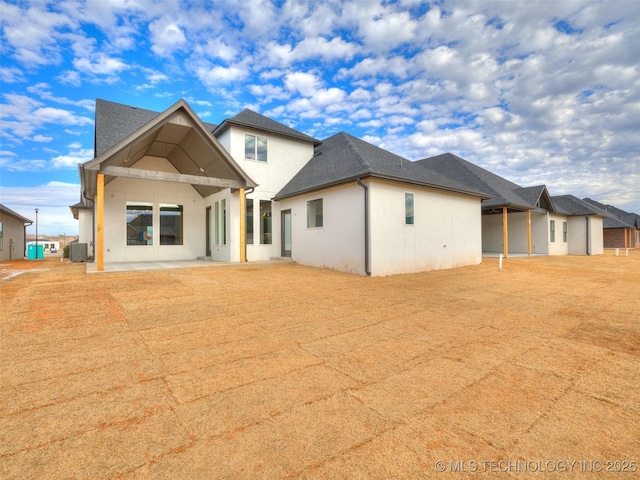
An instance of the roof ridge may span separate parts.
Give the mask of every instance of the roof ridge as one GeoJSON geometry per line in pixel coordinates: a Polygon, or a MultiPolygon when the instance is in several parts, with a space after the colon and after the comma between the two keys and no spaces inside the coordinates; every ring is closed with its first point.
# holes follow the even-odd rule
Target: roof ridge
{"type": "Polygon", "coordinates": [[[361,151],[353,140],[357,138],[343,131],[337,135],[341,135],[345,136],[347,142],[352,151],[355,153],[358,160],[363,167],[370,173],[373,169],[370,163],[367,162],[363,156],[361,151]]]}
{"type": "Polygon", "coordinates": [[[492,193],[496,198],[502,198],[499,192],[495,189],[487,182],[482,179],[472,168],[468,168],[468,166],[473,166],[477,167],[476,165],[450,152],[446,153],[451,156],[466,170],[483,185],[487,189],[487,193],[492,193]]]}

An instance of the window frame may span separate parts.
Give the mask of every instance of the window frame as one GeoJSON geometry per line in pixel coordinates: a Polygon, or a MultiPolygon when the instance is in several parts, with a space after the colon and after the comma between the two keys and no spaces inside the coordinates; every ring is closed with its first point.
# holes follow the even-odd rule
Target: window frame
{"type": "Polygon", "coordinates": [[[563,222],[563,242],[566,243],[568,242],[568,222],[563,222]]]}
{"type": "Polygon", "coordinates": [[[245,151],[244,156],[245,160],[249,160],[264,163],[268,163],[268,138],[264,136],[260,135],[252,134],[245,133],[244,149],[245,151]],[[251,147],[251,151],[249,154],[248,143],[251,138],[253,142],[253,146],[251,147]],[[263,145],[260,143],[263,142],[263,145]]]}
{"type": "Polygon", "coordinates": [[[323,197],[322,197],[307,201],[307,207],[306,211],[307,215],[307,229],[315,229],[324,227],[324,216],[323,197]],[[320,207],[320,215],[318,215],[318,204],[320,207]],[[313,220],[312,222],[311,212],[313,215],[313,220]],[[311,210],[313,207],[313,213],[311,210]]]}
{"type": "Polygon", "coordinates": [[[152,246],[154,243],[154,218],[155,206],[153,202],[133,201],[127,201],[125,207],[125,226],[126,246],[152,246]],[[130,243],[135,240],[134,237],[129,235],[129,226],[131,222],[137,218],[139,218],[144,214],[139,214],[135,217],[129,220],[129,212],[150,212],[151,224],[146,226],[146,231],[138,230],[137,235],[142,238],[136,241],[140,243],[130,243]]]}
{"type": "MultiPolygon", "coordinates": [[[[162,246],[173,245],[177,245],[181,246],[184,245],[184,206],[177,204],[169,204],[159,203],[159,245],[162,246]],[[174,210],[167,210],[171,208],[177,208],[179,221],[179,232],[176,232],[179,234],[177,243],[166,243],[166,235],[163,235],[163,212],[176,211],[174,210]]],[[[165,219],[170,216],[171,217],[176,217],[172,215],[164,215],[165,219]]]]}
{"type": "Polygon", "coordinates": [[[405,192],[405,226],[411,226],[415,225],[415,197],[414,193],[410,192],[405,192]],[[410,208],[407,202],[410,198],[410,208]]]}
{"type": "Polygon", "coordinates": [[[220,245],[219,240],[220,236],[219,223],[220,214],[219,216],[219,201],[214,202],[214,245],[220,245]]]}
{"type": "Polygon", "coordinates": [[[245,243],[248,245],[254,245],[254,199],[250,198],[246,198],[245,207],[245,243]]]}
{"type": "Polygon", "coordinates": [[[226,246],[227,244],[227,203],[226,199],[222,199],[220,203],[221,209],[221,245],[226,246]]]}
{"type": "Polygon", "coordinates": [[[555,220],[550,220],[550,241],[551,243],[555,243],[555,220]]]}
{"type": "Polygon", "coordinates": [[[273,242],[273,225],[272,221],[273,213],[272,202],[269,200],[259,200],[260,216],[260,245],[271,245],[273,242]]]}

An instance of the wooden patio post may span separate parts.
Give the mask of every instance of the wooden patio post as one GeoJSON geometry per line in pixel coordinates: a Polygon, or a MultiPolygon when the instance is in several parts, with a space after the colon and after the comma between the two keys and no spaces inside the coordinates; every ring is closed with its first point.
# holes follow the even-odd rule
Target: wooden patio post
{"type": "Polygon", "coordinates": [[[508,225],[507,210],[507,206],[503,207],[503,252],[504,258],[508,258],[508,225]]]}
{"type": "Polygon", "coordinates": [[[104,174],[97,173],[97,200],[96,204],[97,212],[97,232],[96,251],[97,271],[104,271],[104,174]]]}
{"type": "Polygon", "coordinates": [[[244,187],[239,189],[240,203],[240,261],[242,263],[246,263],[246,223],[245,200],[245,191],[244,187]]]}

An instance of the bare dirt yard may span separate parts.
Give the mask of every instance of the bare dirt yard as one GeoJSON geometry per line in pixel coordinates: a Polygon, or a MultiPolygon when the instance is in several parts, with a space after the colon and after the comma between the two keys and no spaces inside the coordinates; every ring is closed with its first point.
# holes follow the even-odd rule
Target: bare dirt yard
{"type": "Polygon", "coordinates": [[[640,250],[616,257],[610,251],[595,257],[543,257],[507,259],[499,272],[496,259],[485,259],[482,265],[420,274],[370,278],[283,263],[85,275],[85,265],[61,263],[58,258],[0,264],[0,478],[7,479],[115,478],[134,479],[236,479],[601,478],[639,478],[640,468],[640,250]]]}

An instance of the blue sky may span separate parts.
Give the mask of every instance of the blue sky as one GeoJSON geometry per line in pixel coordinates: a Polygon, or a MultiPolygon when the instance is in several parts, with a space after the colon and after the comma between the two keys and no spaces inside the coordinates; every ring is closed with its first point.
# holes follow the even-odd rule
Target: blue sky
{"type": "Polygon", "coordinates": [[[48,234],[77,234],[77,224],[68,209],[80,196],[77,164],[92,159],[95,98],[161,111],[183,97],[206,122],[218,123],[247,107],[321,139],[343,130],[414,161],[449,151],[522,185],[546,184],[552,195],[574,194],[640,213],[640,17],[640,2],[632,1],[391,1],[278,0],[204,1],[104,0],[0,1],[1,41],[0,83],[0,203],[31,219],[39,207],[39,231],[48,234]]]}

